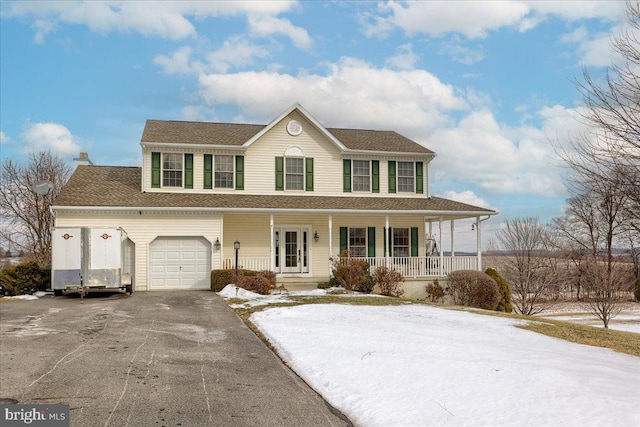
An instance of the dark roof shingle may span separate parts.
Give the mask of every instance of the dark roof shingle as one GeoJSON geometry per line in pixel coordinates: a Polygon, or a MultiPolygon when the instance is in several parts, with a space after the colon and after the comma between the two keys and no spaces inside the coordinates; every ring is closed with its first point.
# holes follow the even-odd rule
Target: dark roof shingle
{"type": "Polygon", "coordinates": [[[57,198],[53,202],[54,207],[76,206],[81,207],[113,207],[198,208],[289,210],[377,211],[423,211],[472,212],[479,214],[491,214],[496,213],[491,210],[437,197],[423,198],[375,197],[347,197],[274,195],[226,194],[147,192],[140,192],[141,174],[141,167],[89,166],[78,166],[76,170],[57,198]]]}
{"type": "MultiPolygon", "coordinates": [[[[239,146],[245,143],[263,129],[266,125],[200,122],[147,120],[141,140],[144,143],[165,143],[169,144],[182,143],[239,146]]],[[[431,150],[393,131],[327,128],[327,131],[331,134],[350,150],[360,150],[390,152],[434,154],[431,150]]]]}

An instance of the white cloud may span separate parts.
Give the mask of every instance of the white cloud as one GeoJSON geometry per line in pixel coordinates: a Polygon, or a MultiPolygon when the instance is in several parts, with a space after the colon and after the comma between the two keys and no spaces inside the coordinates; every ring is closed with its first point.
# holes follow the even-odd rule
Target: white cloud
{"type": "MultiPolygon", "coordinates": [[[[257,1],[224,2],[202,1],[165,1],[152,3],[137,1],[50,1],[48,2],[14,2],[7,4],[3,12],[5,16],[36,17],[36,41],[43,41],[45,35],[53,30],[58,23],[85,25],[95,32],[108,32],[112,31],[129,32],[133,31],[145,35],[177,40],[196,36],[196,30],[189,18],[199,19],[244,14],[251,14],[271,16],[288,11],[295,5],[296,1],[279,1],[275,2],[257,1]]],[[[285,31],[296,33],[299,29],[290,25],[285,31]]]]}
{"type": "Polygon", "coordinates": [[[440,54],[443,54],[451,57],[455,61],[467,65],[474,64],[484,59],[484,54],[481,49],[474,49],[464,46],[458,36],[454,36],[451,40],[445,41],[441,43],[438,50],[440,54]]]}
{"type": "Polygon", "coordinates": [[[384,36],[396,27],[401,29],[410,35],[417,34],[426,34],[436,37],[449,33],[463,34],[467,39],[484,38],[491,31],[506,27],[512,27],[524,32],[533,28],[550,16],[554,16],[569,22],[586,19],[599,19],[611,21],[621,21],[625,17],[625,2],[615,1],[605,2],[587,1],[477,1],[464,3],[448,1],[402,2],[393,0],[380,4],[378,16],[368,14],[363,25],[365,34],[384,36]]]}
{"type": "Polygon", "coordinates": [[[77,155],[81,150],[81,145],[76,137],[64,126],[57,123],[50,122],[46,123],[38,123],[28,124],[22,135],[25,144],[21,150],[25,152],[35,152],[45,150],[49,150],[62,156],[73,155],[77,155]]]}
{"type": "Polygon", "coordinates": [[[211,70],[219,72],[227,72],[230,67],[237,69],[253,65],[253,58],[263,58],[269,56],[269,51],[265,48],[249,42],[238,36],[235,36],[225,41],[222,47],[215,51],[208,54],[207,59],[211,70]]]}
{"type": "Polygon", "coordinates": [[[490,208],[489,204],[483,199],[479,197],[472,191],[467,190],[467,191],[456,192],[454,191],[447,191],[442,194],[442,197],[448,199],[468,204],[479,207],[490,208]]]}
{"type": "Polygon", "coordinates": [[[248,21],[250,33],[255,36],[266,37],[277,34],[284,35],[291,39],[295,46],[302,49],[309,49],[312,44],[312,40],[305,29],[293,25],[289,20],[267,15],[250,15],[248,21]]]}
{"type": "Polygon", "coordinates": [[[201,75],[199,79],[203,99],[209,106],[224,105],[236,105],[243,114],[262,121],[269,121],[278,113],[297,101],[310,110],[319,119],[333,127],[353,126],[411,131],[422,135],[440,126],[451,124],[447,112],[469,108],[468,104],[452,87],[441,82],[436,76],[423,70],[396,71],[377,68],[366,62],[350,58],[343,58],[336,64],[329,64],[326,75],[301,72],[297,75],[283,74],[275,72],[245,72],[230,74],[217,73],[201,75]]]}
{"type": "Polygon", "coordinates": [[[387,65],[400,70],[406,70],[413,69],[415,64],[419,60],[419,56],[414,54],[411,43],[399,46],[397,55],[387,58],[385,62],[387,65]]]}
{"type": "Polygon", "coordinates": [[[184,46],[178,49],[168,56],[159,54],[153,58],[153,62],[161,67],[166,74],[189,74],[197,70],[197,64],[192,64],[191,60],[192,48],[184,46]]]}
{"type": "Polygon", "coordinates": [[[10,142],[11,142],[11,138],[2,131],[0,131],[0,144],[6,144],[10,142]]]}
{"type": "Polygon", "coordinates": [[[475,111],[459,121],[456,126],[439,129],[427,139],[425,145],[437,152],[438,156],[432,165],[437,174],[437,178],[460,182],[474,182],[482,188],[493,193],[512,194],[534,194],[546,196],[563,196],[566,192],[562,179],[565,171],[553,145],[565,147],[568,140],[580,130],[580,124],[575,119],[577,112],[560,106],[543,108],[536,115],[541,121],[541,127],[526,126],[511,127],[498,123],[492,113],[487,110],[475,111]]]}

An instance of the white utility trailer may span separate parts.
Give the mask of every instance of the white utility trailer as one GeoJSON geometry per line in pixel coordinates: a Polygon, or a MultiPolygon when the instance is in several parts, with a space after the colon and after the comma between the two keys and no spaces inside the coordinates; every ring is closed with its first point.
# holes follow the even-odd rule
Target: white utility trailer
{"type": "Polygon", "coordinates": [[[52,229],[52,249],[51,286],[56,295],[79,292],[83,293],[99,291],[125,291],[130,293],[133,291],[134,245],[123,230],[118,228],[61,227],[57,227],[52,229]]]}

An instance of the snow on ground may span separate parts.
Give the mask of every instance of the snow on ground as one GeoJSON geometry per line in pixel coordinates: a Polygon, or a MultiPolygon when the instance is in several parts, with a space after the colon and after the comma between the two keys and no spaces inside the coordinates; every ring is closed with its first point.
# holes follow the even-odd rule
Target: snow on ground
{"type": "Polygon", "coordinates": [[[226,299],[246,300],[242,303],[230,304],[231,308],[252,307],[279,303],[294,302],[290,297],[306,297],[323,296],[328,295],[344,297],[380,297],[380,295],[353,293],[348,293],[342,288],[315,289],[307,291],[277,291],[269,295],[262,295],[237,287],[230,283],[217,294],[226,299]]]}
{"type": "Polygon", "coordinates": [[[36,300],[39,298],[35,295],[18,295],[16,296],[8,296],[2,297],[6,299],[23,300],[36,300]]]}
{"type": "Polygon", "coordinates": [[[358,306],[333,304],[270,308],[253,314],[251,318],[274,346],[284,361],[328,401],[357,425],[370,426],[616,426],[640,426],[640,395],[639,390],[640,358],[605,349],[576,344],[516,328],[519,321],[421,305],[387,306],[358,306]]]}

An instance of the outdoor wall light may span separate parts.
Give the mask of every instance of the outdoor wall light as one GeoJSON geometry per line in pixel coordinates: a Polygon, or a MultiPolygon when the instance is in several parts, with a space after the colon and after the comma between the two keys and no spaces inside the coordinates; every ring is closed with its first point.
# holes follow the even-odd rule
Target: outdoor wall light
{"type": "Polygon", "coordinates": [[[214,249],[215,251],[219,251],[221,247],[221,244],[219,238],[216,238],[216,240],[214,244],[214,249]]]}
{"type": "Polygon", "coordinates": [[[240,242],[236,240],[235,242],[234,240],[234,250],[236,250],[236,251],[240,249],[240,242]]]}
{"type": "Polygon", "coordinates": [[[317,242],[319,241],[319,236],[317,230],[316,230],[313,237],[314,241],[317,242]]]}

